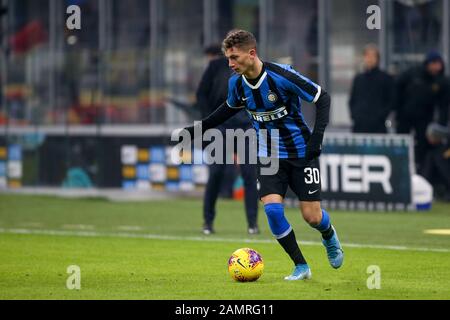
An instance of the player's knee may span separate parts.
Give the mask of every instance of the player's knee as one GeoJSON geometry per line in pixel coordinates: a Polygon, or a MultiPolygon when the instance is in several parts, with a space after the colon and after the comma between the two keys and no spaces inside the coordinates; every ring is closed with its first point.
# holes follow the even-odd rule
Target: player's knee
{"type": "Polygon", "coordinates": [[[264,205],[271,204],[282,204],[283,202],[283,198],[281,195],[275,194],[271,194],[269,195],[268,195],[261,197],[261,200],[264,205]]]}
{"type": "Polygon", "coordinates": [[[314,216],[304,216],[304,219],[309,225],[314,226],[319,225],[321,221],[321,217],[316,215],[312,215],[314,216]]]}
{"type": "Polygon", "coordinates": [[[302,204],[301,207],[301,211],[304,219],[308,224],[312,225],[316,225],[320,224],[322,217],[322,215],[320,206],[321,205],[314,202],[312,203],[302,204]]]}

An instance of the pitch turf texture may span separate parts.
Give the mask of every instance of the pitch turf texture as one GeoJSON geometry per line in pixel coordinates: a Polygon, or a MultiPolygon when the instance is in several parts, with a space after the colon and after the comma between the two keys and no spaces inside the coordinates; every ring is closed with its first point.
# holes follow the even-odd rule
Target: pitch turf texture
{"type": "Polygon", "coordinates": [[[256,299],[450,299],[450,236],[424,234],[426,229],[450,229],[450,205],[436,204],[431,212],[406,213],[331,212],[332,221],[336,226],[345,251],[345,262],[340,270],[330,268],[318,234],[304,223],[296,209],[288,209],[286,214],[294,228],[313,273],[313,280],[288,282],[282,279],[293,270],[290,260],[273,239],[268,229],[264,213],[260,210],[259,222],[262,233],[256,236],[247,235],[242,202],[219,201],[215,235],[206,237],[200,233],[201,219],[201,202],[197,200],[178,200],[130,203],[111,202],[100,199],[66,199],[47,197],[8,195],[0,195],[0,299],[256,299]],[[251,247],[260,252],[265,262],[265,271],[260,279],[253,283],[233,282],[227,271],[227,261],[231,253],[241,247],[251,247]],[[81,268],[81,290],[66,289],[67,268],[72,264],[81,268]],[[370,265],[379,266],[381,273],[380,289],[368,290],[367,279],[372,275],[366,272],[370,265]]]}

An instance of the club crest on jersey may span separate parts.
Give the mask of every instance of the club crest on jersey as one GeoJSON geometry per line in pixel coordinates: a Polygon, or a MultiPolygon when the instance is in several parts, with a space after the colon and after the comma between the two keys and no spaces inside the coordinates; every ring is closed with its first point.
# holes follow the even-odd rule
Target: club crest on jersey
{"type": "Polygon", "coordinates": [[[268,101],[272,103],[275,103],[278,99],[278,97],[274,92],[270,91],[269,92],[267,96],[268,101]]]}
{"type": "Polygon", "coordinates": [[[258,112],[247,110],[254,120],[260,122],[267,122],[277,120],[282,118],[288,115],[288,112],[285,106],[282,107],[277,109],[273,111],[263,112],[258,112]]]}

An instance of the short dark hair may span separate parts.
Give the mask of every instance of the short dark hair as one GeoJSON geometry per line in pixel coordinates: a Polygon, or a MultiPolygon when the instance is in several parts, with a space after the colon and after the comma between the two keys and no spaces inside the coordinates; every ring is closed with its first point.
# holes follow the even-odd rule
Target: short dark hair
{"type": "Polygon", "coordinates": [[[233,47],[245,49],[257,49],[257,42],[255,36],[251,32],[243,30],[238,29],[234,29],[229,32],[223,41],[222,46],[222,50],[225,51],[233,47]]]}

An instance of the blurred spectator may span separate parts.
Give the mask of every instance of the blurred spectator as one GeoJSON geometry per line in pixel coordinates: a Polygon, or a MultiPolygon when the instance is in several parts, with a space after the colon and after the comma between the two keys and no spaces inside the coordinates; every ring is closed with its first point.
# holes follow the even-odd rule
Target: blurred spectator
{"type": "MultiPolygon", "coordinates": [[[[231,75],[231,69],[229,68],[227,59],[223,56],[220,44],[206,48],[204,52],[209,60],[209,64],[203,75],[197,91],[197,106],[201,111],[202,117],[206,117],[219,107],[227,98],[228,81],[231,75]]],[[[210,234],[214,232],[213,225],[216,213],[215,208],[220,189],[225,178],[235,176],[232,174],[228,174],[230,168],[234,171],[234,165],[218,164],[211,164],[209,167],[209,176],[205,191],[203,212],[204,216],[203,234],[210,234]]],[[[245,205],[249,234],[259,233],[257,222],[258,201],[256,183],[256,166],[249,164],[240,165],[241,173],[244,181],[245,195],[245,205]]],[[[246,130],[252,127],[250,120],[245,113],[241,111],[236,115],[217,128],[222,131],[224,138],[226,129],[241,129],[246,130]]],[[[245,150],[249,151],[250,147],[247,142],[245,150]]],[[[230,181],[232,186],[234,181],[230,181]]],[[[225,139],[224,140],[224,150],[225,148],[225,139]]]]}
{"type": "MultiPolygon", "coordinates": [[[[8,7],[3,5],[4,4],[0,4],[0,48],[3,44],[3,38],[6,32],[6,30],[4,30],[4,25],[2,21],[3,17],[8,13],[8,7]]],[[[6,48],[1,48],[1,50],[6,50],[6,48]]]]}
{"type": "Polygon", "coordinates": [[[428,126],[435,119],[435,111],[438,110],[438,123],[446,127],[448,119],[448,110],[450,99],[450,81],[444,74],[444,62],[440,54],[434,51],[430,51],[427,55],[423,65],[409,69],[399,76],[397,83],[396,102],[395,106],[397,110],[396,118],[397,122],[397,132],[403,134],[409,134],[413,129],[415,136],[415,159],[419,174],[423,168],[425,157],[431,146],[426,137],[426,130],[428,126]]]}
{"type": "Polygon", "coordinates": [[[319,28],[319,24],[317,23],[318,19],[318,16],[317,7],[313,6],[313,12],[310,18],[308,25],[306,39],[306,47],[309,55],[313,57],[317,57],[319,54],[318,50],[319,28]]]}
{"type": "Polygon", "coordinates": [[[450,201],[450,140],[449,142],[450,132],[448,128],[436,123],[433,123],[428,126],[426,134],[428,142],[433,146],[426,156],[423,171],[423,176],[434,186],[435,192],[435,196],[439,199],[446,201],[450,201]]]}
{"type": "Polygon", "coordinates": [[[440,6],[438,1],[420,1],[398,0],[393,2],[393,12],[394,18],[392,22],[394,30],[395,39],[393,44],[394,46],[394,51],[399,53],[420,52],[439,45],[441,37],[441,24],[437,15],[440,11],[440,6]]]}
{"type": "MultiPolygon", "coordinates": [[[[2,125],[6,124],[6,114],[4,110],[5,107],[4,106],[1,90],[0,91],[0,125],[2,125]]],[[[0,84],[0,88],[2,86],[1,82],[0,84]]]]}
{"type": "MultiPolygon", "coordinates": [[[[4,101],[3,96],[3,86],[4,88],[3,79],[5,77],[1,76],[2,72],[2,66],[0,66],[0,125],[2,125],[6,123],[6,98],[4,101]]],[[[2,54],[0,51],[0,55],[2,54]]]]}
{"type": "Polygon", "coordinates": [[[92,188],[93,186],[92,182],[89,176],[83,168],[79,167],[72,167],[68,169],[66,177],[61,185],[65,188],[92,188]]]}
{"type": "Polygon", "coordinates": [[[88,166],[86,160],[89,156],[89,150],[83,150],[81,143],[72,142],[70,149],[70,158],[68,162],[68,167],[65,178],[62,184],[63,187],[68,188],[92,188],[93,184],[91,179],[88,173],[88,166]]]}
{"type": "Polygon", "coordinates": [[[16,33],[11,36],[9,43],[12,49],[15,54],[22,54],[26,53],[32,49],[39,44],[46,43],[48,39],[48,35],[43,24],[40,20],[33,20],[28,23],[16,33]]]}
{"type": "Polygon", "coordinates": [[[353,121],[353,132],[358,133],[387,133],[385,122],[389,114],[392,109],[393,97],[395,90],[393,78],[379,68],[380,56],[377,46],[369,45],[364,48],[364,71],[356,76],[353,82],[350,97],[349,106],[350,104],[351,117],[353,121]]]}

